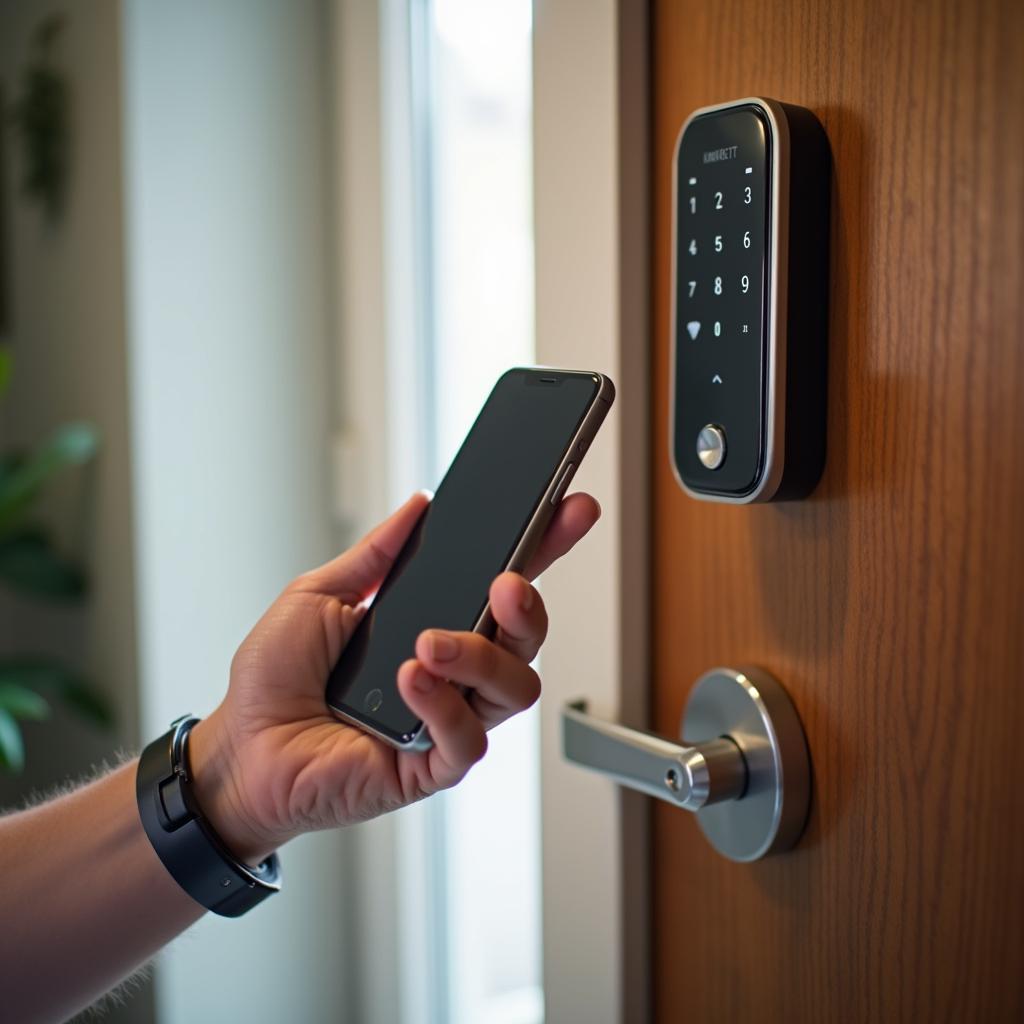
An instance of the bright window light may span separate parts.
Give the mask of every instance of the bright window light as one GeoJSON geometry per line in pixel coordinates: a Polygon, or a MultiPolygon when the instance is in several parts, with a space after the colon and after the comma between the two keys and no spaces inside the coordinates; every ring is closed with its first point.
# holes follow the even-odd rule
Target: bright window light
{"type": "MultiPolygon", "coordinates": [[[[531,57],[532,9],[530,0],[435,0],[429,7],[431,202],[432,210],[433,423],[438,478],[454,455],[494,382],[509,366],[533,363],[533,254],[531,172],[531,57]]],[[[435,852],[444,862],[447,1015],[452,1024],[538,1024],[542,1021],[540,883],[539,722],[535,709],[492,732],[489,754],[460,787],[443,797],[437,808],[439,847],[435,852]]]]}

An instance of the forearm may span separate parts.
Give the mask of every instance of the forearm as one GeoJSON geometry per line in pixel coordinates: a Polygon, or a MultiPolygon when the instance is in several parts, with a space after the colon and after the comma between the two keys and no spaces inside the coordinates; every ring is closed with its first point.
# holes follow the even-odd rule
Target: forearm
{"type": "Polygon", "coordinates": [[[175,883],[154,852],[141,825],[135,798],[136,760],[92,783],[49,803],[0,818],[0,964],[4,1015],[21,1022],[63,1020],[103,995],[203,914],[204,910],[175,883]]]}

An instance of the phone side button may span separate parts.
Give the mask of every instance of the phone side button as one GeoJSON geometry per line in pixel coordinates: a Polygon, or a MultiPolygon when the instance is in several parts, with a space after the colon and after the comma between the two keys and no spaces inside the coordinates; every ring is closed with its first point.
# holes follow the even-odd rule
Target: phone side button
{"type": "Polygon", "coordinates": [[[574,474],[576,466],[571,462],[563,472],[562,476],[555,488],[550,500],[553,506],[557,506],[560,502],[565,493],[574,474]]]}

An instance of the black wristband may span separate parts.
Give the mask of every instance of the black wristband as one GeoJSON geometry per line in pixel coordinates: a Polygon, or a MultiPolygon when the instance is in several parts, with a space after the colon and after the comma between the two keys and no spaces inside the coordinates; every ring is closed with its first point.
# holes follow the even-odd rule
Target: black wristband
{"type": "Polygon", "coordinates": [[[164,866],[185,892],[204,907],[222,916],[238,917],[280,889],[280,865],[276,854],[272,854],[256,868],[251,868],[234,857],[202,814],[193,794],[187,748],[188,733],[199,720],[189,715],[173,722],[170,731],[148,745],[141,754],[136,776],[136,794],[142,824],[153,847],[164,866]]]}

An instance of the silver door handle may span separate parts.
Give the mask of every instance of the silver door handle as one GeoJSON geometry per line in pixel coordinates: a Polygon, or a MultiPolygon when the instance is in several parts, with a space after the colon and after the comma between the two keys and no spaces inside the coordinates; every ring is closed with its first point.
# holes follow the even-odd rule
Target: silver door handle
{"type": "Polygon", "coordinates": [[[747,770],[738,747],[730,739],[718,739],[694,746],[685,746],[587,714],[587,701],[580,700],[566,705],[562,714],[564,753],[570,761],[610,776],[625,786],[691,811],[725,800],[738,798],[746,788],[747,770]]]}
{"type": "Polygon", "coordinates": [[[584,699],[566,704],[562,711],[563,748],[567,760],[609,776],[627,787],[695,812],[702,830],[715,848],[733,860],[749,861],[790,848],[799,838],[807,817],[810,783],[808,754],[803,730],[792,702],[780,684],[763,670],[718,668],[701,676],[690,695],[681,725],[682,744],[589,715],[584,699]]]}

